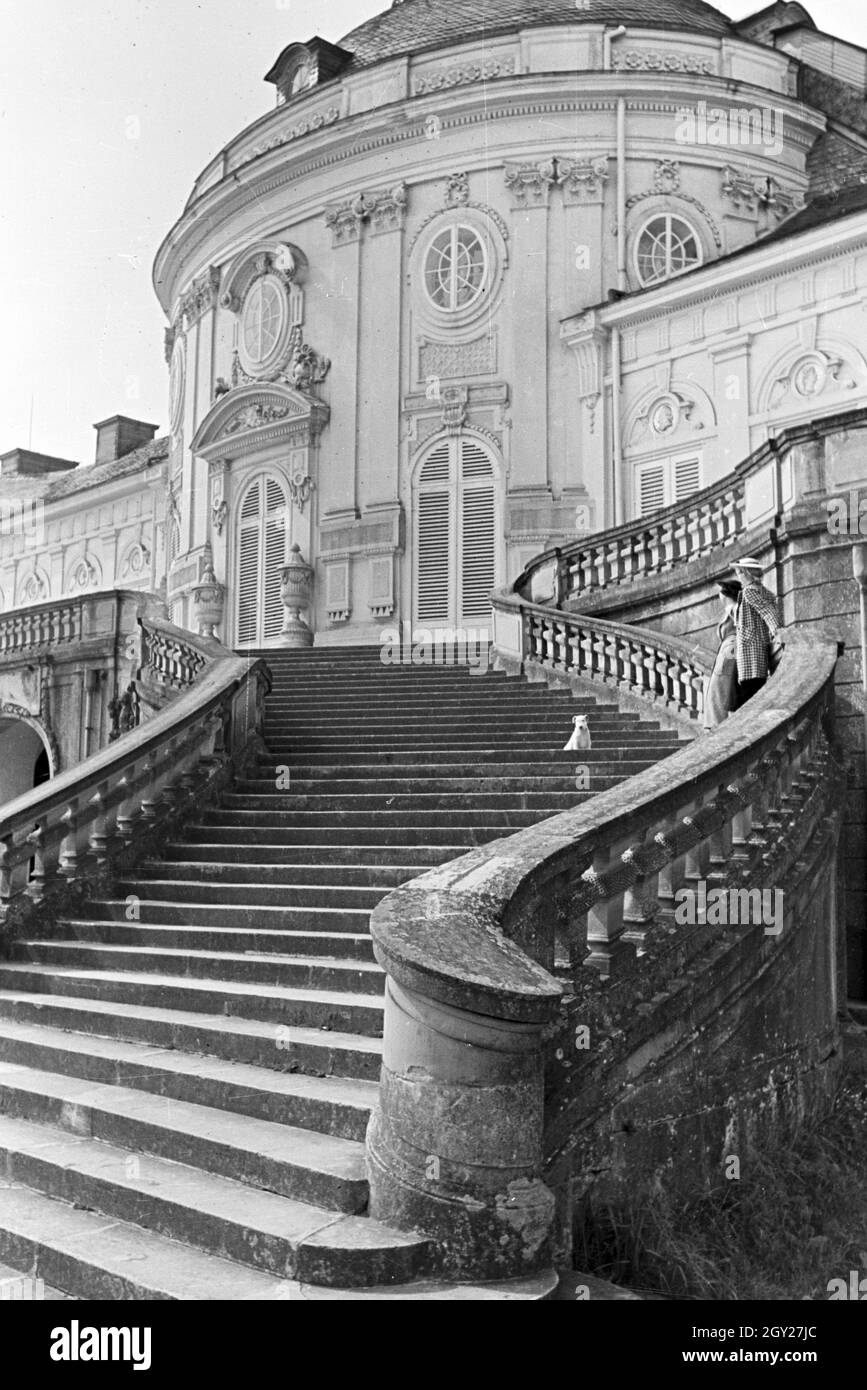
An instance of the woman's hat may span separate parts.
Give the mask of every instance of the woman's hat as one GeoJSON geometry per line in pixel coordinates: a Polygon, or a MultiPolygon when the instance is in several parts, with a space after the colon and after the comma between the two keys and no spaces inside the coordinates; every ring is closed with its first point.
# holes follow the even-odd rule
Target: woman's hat
{"type": "Polygon", "coordinates": [[[761,562],[754,558],[746,557],[734,562],[731,568],[731,574],[738,568],[744,569],[757,574],[763,574],[764,568],[761,562]]]}

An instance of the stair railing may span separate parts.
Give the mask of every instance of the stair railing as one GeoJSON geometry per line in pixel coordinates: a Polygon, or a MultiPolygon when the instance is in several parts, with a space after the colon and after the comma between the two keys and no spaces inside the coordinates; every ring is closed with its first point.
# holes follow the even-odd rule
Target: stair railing
{"type": "MultiPolygon", "coordinates": [[[[510,1278],[548,1267],[555,1227],[555,1197],[546,1185],[546,1093],[556,1082],[544,1042],[568,1023],[570,1002],[589,980],[634,980],[634,1007],[675,981],[691,948],[689,929],[674,927],[672,909],[677,888],[707,875],[740,891],[779,883],[818,826],[839,813],[840,774],[831,752],[837,646],[813,634],[794,633],[776,674],[746,708],[643,773],[563,813],[478,849],[399,888],[379,903],[370,920],[376,958],[388,973],[381,1096],[367,1133],[372,1216],[435,1238],[452,1277],[510,1278]]],[[[678,643],[654,636],[651,651],[668,655],[652,662],[623,630],[527,605],[504,616],[527,637],[530,656],[553,667],[570,661],[640,688],[652,679],[656,694],[694,718],[697,712],[692,663],[678,643]]]]}
{"type": "Polygon", "coordinates": [[[0,808],[0,925],[21,909],[31,909],[65,894],[77,883],[106,874],[117,856],[136,857],[137,846],[143,851],[181,802],[201,799],[203,787],[216,773],[241,764],[258,747],[269,678],[265,662],[242,659],[212,643],[219,655],[167,707],[84,762],[0,808]]]}
{"type": "Polygon", "coordinates": [[[764,535],[777,517],[805,495],[822,496],[823,461],[810,458],[810,446],[830,434],[866,428],[867,414],[863,407],[787,428],[760,446],[734,470],[706,488],[669,507],[539,554],[526,567],[512,587],[519,596],[534,602],[579,606],[582,599],[600,590],[632,584],[634,580],[655,577],[707,557],[731,550],[755,528],[764,528],[764,535]]]}

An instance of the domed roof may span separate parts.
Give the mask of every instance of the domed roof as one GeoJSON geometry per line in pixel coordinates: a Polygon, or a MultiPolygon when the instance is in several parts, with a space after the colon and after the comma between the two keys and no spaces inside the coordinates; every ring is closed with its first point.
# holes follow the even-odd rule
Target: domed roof
{"type": "Polygon", "coordinates": [[[354,53],[356,64],[364,66],[394,56],[457,43],[466,39],[540,25],[582,24],[623,25],[717,36],[734,35],[734,26],[728,18],[703,0],[584,0],[579,10],[573,0],[395,0],[390,9],[362,24],[339,41],[342,48],[354,53]]]}

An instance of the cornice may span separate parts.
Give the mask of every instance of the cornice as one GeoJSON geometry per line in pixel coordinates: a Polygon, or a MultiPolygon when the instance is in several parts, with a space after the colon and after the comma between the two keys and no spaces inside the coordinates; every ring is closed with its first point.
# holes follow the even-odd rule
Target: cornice
{"type": "MultiPolygon", "coordinates": [[[[487,122],[539,116],[574,116],[584,113],[614,113],[623,91],[617,84],[619,74],[588,73],[588,86],[610,84],[610,90],[589,91],[576,98],[573,74],[528,74],[499,78],[457,90],[445,90],[409,98],[347,118],[268,151],[237,167],[188,206],[159,248],[154,265],[154,285],[167,313],[176,295],[177,268],[170,268],[182,249],[187,266],[210,235],[215,219],[227,221],[246,204],[318,173],[412,141],[427,149],[426,121],[436,112],[442,133],[470,128],[487,122]]],[[[765,89],[727,79],[676,74],[636,73],[629,80],[641,89],[626,94],[627,110],[639,116],[650,114],[676,115],[691,100],[713,98],[725,105],[768,100],[765,89]],[[664,86],[665,99],[654,97],[654,91],[664,86]]],[[[825,117],[792,97],[774,93],[774,101],[787,115],[787,140],[805,152],[826,126],[825,117]]],[[[751,148],[750,159],[759,167],[779,168],[778,162],[751,148]]],[[[335,197],[335,191],[316,199],[308,215],[318,216],[335,197]]],[[[402,169],[394,174],[409,180],[411,171],[402,169]]],[[[594,142],[598,144],[599,132],[592,132],[594,142]]]]}

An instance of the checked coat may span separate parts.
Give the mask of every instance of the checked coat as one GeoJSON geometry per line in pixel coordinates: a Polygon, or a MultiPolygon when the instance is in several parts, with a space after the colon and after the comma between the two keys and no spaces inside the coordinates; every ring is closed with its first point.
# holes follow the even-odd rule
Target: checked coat
{"type": "Polygon", "coordinates": [[[742,681],[765,677],[769,674],[768,655],[769,644],[780,627],[775,597],[759,583],[755,582],[744,586],[739,597],[735,614],[736,632],[736,656],[738,679],[742,681]]]}

